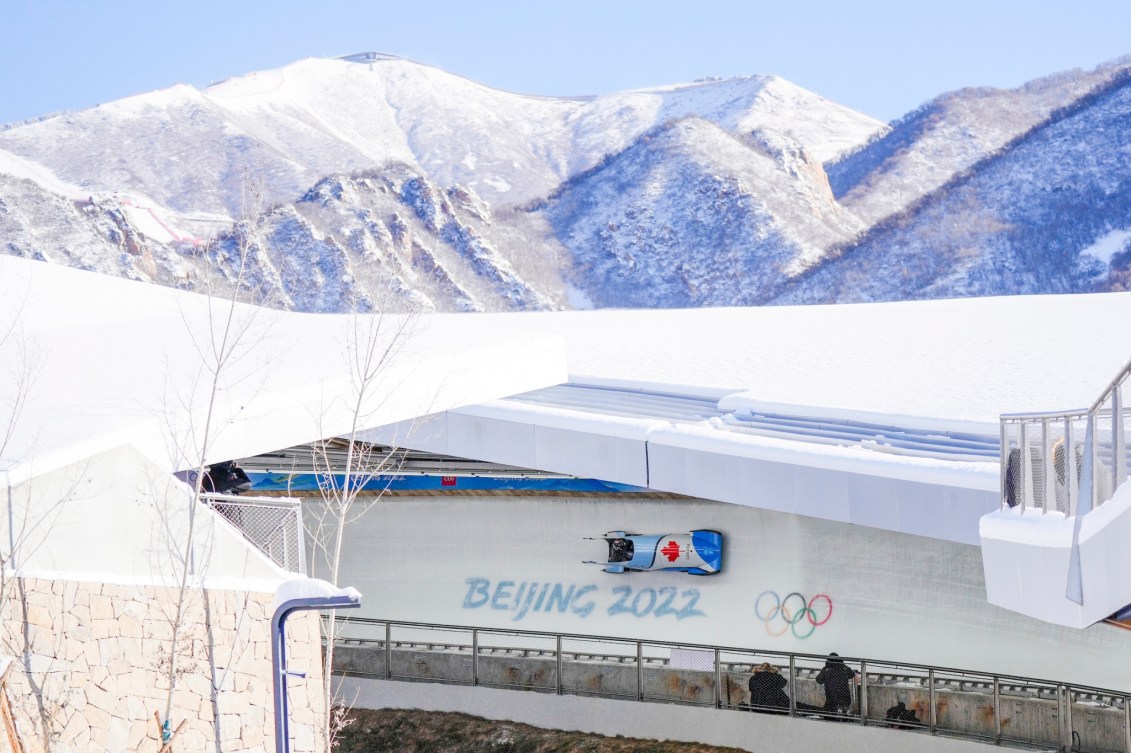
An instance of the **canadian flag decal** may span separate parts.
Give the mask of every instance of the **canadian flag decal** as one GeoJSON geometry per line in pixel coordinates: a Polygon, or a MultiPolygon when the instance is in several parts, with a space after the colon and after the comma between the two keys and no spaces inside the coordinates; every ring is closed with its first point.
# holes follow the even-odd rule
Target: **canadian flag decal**
{"type": "Polygon", "coordinates": [[[676,541],[671,540],[659,551],[665,556],[669,562],[674,562],[678,557],[680,553],[680,548],[676,541]]]}

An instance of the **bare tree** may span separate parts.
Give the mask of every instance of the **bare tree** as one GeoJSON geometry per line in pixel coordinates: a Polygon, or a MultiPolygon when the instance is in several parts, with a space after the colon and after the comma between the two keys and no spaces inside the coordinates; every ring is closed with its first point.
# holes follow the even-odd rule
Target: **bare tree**
{"type": "MultiPolygon", "coordinates": [[[[346,397],[351,422],[348,434],[315,443],[313,450],[313,466],[319,477],[319,489],[322,502],[318,518],[310,527],[314,554],[311,565],[312,573],[339,586],[342,547],[347,527],[361,516],[368,505],[376,502],[388,487],[387,483],[375,489],[369,488],[375,478],[396,473],[403,463],[403,451],[362,441],[360,434],[368,425],[367,420],[381,404],[386,366],[410,335],[414,316],[377,313],[366,315],[353,314],[345,345],[353,391],[346,397]],[[326,568],[325,575],[317,572],[319,562],[326,568]],[[367,505],[357,504],[364,493],[367,505]]],[[[334,749],[341,729],[348,725],[349,704],[333,693],[332,672],[337,623],[335,613],[331,610],[324,619],[323,694],[325,705],[319,729],[327,752],[334,749]]]]}
{"type": "MultiPolygon", "coordinates": [[[[23,499],[18,503],[9,478],[5,478],[6,512],[0,528],[6,528],[6,534],[0,542],[0,612],[6,624],[10,618],[17,618],[18,630],[2,630],[4,653],[18,658],[23,680],[30,694],[23,701],[30,703],[31,729],[42,750],[50,751],[62,730],[76,711],[66,705],[66,689],[59,684],[57,668],[62,639],[60,635],[47,636],[44,625],[32,625],[26,578],[20,572],[23,562],[34,555],[67,502],[74,497],[78,482],[66,484],[50,493],[51,499],[23,499]]],[[[20,423],[40,369],[41,360],[35,344],[28,339],[23,329],[23,314],[27,300],[8,299],[0,311],[0,369],[0,469],[6,470],[20,462],[10,455],[17,427],[26,430],[20,423]]],[[[34,490],[29,486],[20,494],[35,495],[34,490]]]]}
{"type": "MultiPolygon", "coordinates": [[[[236,224],[230,237],[235,249],[235,272],[227,282],[231,289],[223,300],[208,296],[208,326],[202,336],[192,335],[196,361],[200,367],[202,392],[181,397],[180,409],[190,417],[187,443],[174,449],[183,462],[194,464],[195,470],[182,530],[177,530],[172,515],[164,519],[166,539],[171,542],[183,537],[179,548],[171,552],[169,566],[177,585],[170,618],[171,636],[167,654],[161,658],[168,684],[164,714],[160,718],[162,752],[170,747],[179,725],[174,729],[172,715],[177,681],[186,671],[193,672],[195,668],[181,666],[182,642],[188,615],[196,599],[204,596],[200,587],[204,574],[194,556],[201,503],[208,466],[207,461],[211,445],[222,426],[218,425],[218,397],[226,385],[225,372],[246,352],[256,309],[239,305],[249,290],[248,281],[260,244],[258,233],[262,208],[261,189],[245,184],[244,219],[236,224]]],[[[222,245],[222,239],[212,245],[222,245]]]]}

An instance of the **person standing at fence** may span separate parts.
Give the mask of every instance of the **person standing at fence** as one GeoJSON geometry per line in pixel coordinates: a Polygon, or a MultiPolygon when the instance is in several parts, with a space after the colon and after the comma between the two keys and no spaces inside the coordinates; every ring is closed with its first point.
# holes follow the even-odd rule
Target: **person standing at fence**
{"type": "Polygon", "coordinates": [[[824,687],[825,695],[825,703],[822,711],[841,714],[850,713],[852,706],[852,693],[851,686],[857,678],[857,672],[846,665],[836,652],[832,652],[816,678],[816,683],[824,687]]]}

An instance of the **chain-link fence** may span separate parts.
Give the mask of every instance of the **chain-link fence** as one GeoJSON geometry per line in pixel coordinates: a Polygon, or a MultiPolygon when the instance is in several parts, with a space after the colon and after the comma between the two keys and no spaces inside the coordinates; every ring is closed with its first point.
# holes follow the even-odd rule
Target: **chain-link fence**
{"type": "Polygon", "coordinates": [[[336,674],[384,679],[477,685],[554,693],[693,705],[844,722],[1035,749],[1103,753],[1131,753],[1131,704],[1128,694],[1031,679],[831,655],[819,656],[600,637],[414,624],[336,617],[334,670],[336,674]]]}
{"type": "Polygon", "coordinates": [[[243,536],[274,562],[287,571],[305,574],[305,547],[300,502],[296,499],[268,498],[253,498],[229,495],[205,493],[201,495],[205,504],[211,508],[222,518],[240,531],[243,536]]]}

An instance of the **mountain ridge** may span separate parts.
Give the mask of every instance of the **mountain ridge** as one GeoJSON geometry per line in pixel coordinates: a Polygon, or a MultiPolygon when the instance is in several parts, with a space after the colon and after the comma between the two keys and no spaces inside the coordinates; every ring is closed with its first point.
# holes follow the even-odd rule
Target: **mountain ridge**
{"type": "Polygon", "coordinates": [[[942,94],[887,126],[773,75],[736,77],[574,98],[509,93],[396,56],[362,53],[337,59],[312,58],[197,88],[181,85],[0,130],[0,230],[5,252],[191,289],[210,290],[232,276],[213,268],[230,254],[242,228],[253,234],[260,298],[300,310],[366,310],[385,305],[422,310],[478,311],[606,306],[719,306],[1120,289],[1131,276],[1124,260],[1131,222],[1121,211],[1124,125],[1099,95],[1129,75],[1131,58],[1044,77],[1012,90],[970,88],[942,94]],[[1091,153],[1024,139],[1072,111],[1091,153]],[[1006,173],[1025,170],[1056,176],[1063,184],[1038,195],[1006,173]],[[959,195],[988,207],[980,215],[946,199],[959,195]],[[1050,253],[1023,252],[1014,246],[1020,237],[1050,253]],[[964,188],[970,180],[995,185],[1000,193],[964,188]],[[1117,198],[1075,187],[1109,185],[1117,198]]]}

